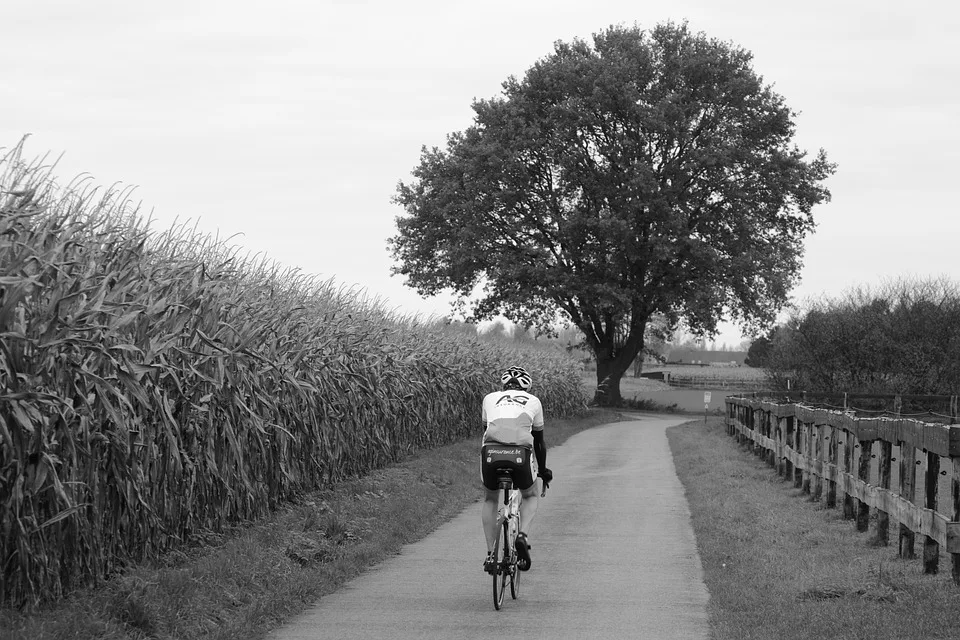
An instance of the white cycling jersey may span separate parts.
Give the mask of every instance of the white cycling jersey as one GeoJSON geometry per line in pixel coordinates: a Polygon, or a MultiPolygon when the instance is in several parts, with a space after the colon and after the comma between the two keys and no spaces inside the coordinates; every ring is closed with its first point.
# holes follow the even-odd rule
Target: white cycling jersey
{"type": "Polygon", "coordinates": [[[491,393],[484,397],[482,405],[482,417],[486,427],[482,442],[497,442],[505,444],[517,444],[532,447],[534,442],[532,432],[542,430],[544,426],[544,420],[541,402],[536,396],[521,390],[505,390],[491,393]]]}

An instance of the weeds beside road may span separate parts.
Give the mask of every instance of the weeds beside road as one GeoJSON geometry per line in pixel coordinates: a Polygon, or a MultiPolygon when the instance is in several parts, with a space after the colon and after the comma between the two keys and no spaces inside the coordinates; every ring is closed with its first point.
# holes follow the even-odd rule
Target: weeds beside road
{"type": "Polygon", "coordinates": [[[842,509],[824,509],[727,436],[721,419],[710,419],[707,424],[698,421],[667,430],[677,469],[686,490],[710,598],[711,627],[716,640],[771,639],[789,640],[834,638],[853,639],[896,638],[900,640],[928,640],[960,637],[960,591],[952,582],[949,572],[936,576],[922,576],[922,561],[898,559],[896,546],[871,547],[869,535],[857,533],[852,521],[842,519],[842,509]]]}

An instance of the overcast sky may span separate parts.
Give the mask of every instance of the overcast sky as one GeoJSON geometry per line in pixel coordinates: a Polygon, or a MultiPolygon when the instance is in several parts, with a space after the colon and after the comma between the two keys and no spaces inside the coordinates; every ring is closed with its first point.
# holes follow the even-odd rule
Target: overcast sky
{"type": "MultiPolygon", "coordinates": [[[[292,267],[362,289],[403,313],[446,312],[446,300],[422,300],[393,275],[386,243],[400,209],[390,202],[398,181],[409,179],[423,146],[443,145],[446,134],[472,125],[472,100],[496,96],[508,75],[520,76],[558,40],[585,39],[614,23],[654,27],[658,22],[688,20],[691,28],[754,52],[754,68],[798,113],[796,143],[813,153],[822,146],[839,170],[828,182],[834,200],[814,210],[818,231],[808,240],[801,285],[794,292],[797,302],[902,275],[959,277],[960,225],[955,196],[960,158],[960,10],[953,1],[814,1],[788,4],[759,0],[474,1],[426,0],[219,2],[204,0],[154,2],[17,0],[3,3],[0,43],[0,147],[11,147],[29,132],[26,156],[62,155],[56,174],[64,181],[86,172],[100,185],[134,185],[145,215],[152,211],[154,228],[167,228],[177,219],[198,220],[199,229],[224,236],[239,234],[232,242],[292,267]]],[[[739,343],[739,331],[726,327],[717,342],[739,343]]]]}

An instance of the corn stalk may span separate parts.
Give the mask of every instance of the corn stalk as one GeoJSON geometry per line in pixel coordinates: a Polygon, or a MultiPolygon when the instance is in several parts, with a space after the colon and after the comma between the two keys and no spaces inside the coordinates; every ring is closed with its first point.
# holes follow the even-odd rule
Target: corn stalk
{"type": "Polygon", "coordinates": [[[78,183],[60,189],[40,163],[25,164],[18,146],[0,159],[0,564],[0,601],[21,605],[60,598],[81,586],[97,584],[126,565],[155,557],[192,539],[265,514],[293,496],[377,468],[424,448],[479,435],[480,399],[493,388],[504,364],[521,364],[536,373],[539,395],[552,416],[570,415],[583,409],[577,362],[537,348],[486,341],[393,315],[352,291],[240,253],[223,242],[181,226],[156,234],[140,219],[123,191],[94,189],[78,183]]]}

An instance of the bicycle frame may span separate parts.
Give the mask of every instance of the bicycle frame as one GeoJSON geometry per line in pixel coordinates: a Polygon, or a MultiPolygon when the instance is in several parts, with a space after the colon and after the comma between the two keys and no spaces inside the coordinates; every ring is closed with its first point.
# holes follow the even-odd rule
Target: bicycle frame
{"type": "Polygon", "coordinates": [[[502,526],[505,520],[508,526],[508,537],[510,541],[511,549],[514,549],[515,541],[519,532],[520,520],[520,506],[522,499],[522,494],[520,490],[511,488],[504,488],[504,500],[498,512],[498,526],[502,526]]]}
{"type": "Polygon", "coordinates": [[[520,530],[520,504],[522,500],[522,494],[520,490],[513,488],[512,479],[508,476],[500,478],[500,487],[503,492],[503,500],[498,510],[497,523],[498,536],[497,547],[503,540],[503,549],[502,558],[493,577],[493,588],[495,609],[500,610],[507,582],[509,579],[512,599],[516,599],[519,594],[519,583],[520,571],[518,567],[518,555],[516,549],[516,540],[520,530]],[[502,539],[499,532],[502,528],[502,539]]]}

